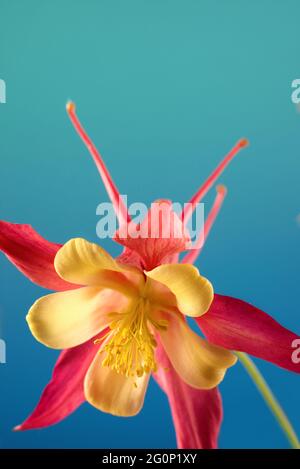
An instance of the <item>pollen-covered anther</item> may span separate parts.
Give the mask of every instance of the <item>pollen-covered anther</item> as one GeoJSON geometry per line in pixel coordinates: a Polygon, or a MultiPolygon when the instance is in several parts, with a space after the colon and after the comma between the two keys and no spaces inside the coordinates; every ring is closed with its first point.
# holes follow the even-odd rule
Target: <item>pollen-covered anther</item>
{"type": "Polygon", "coordinates": [[[146,374],[157,371],[157,364],[155,358],[155,350],[157,343],[153,334],[149,328],[160,330],[165,330],[169,323],[165,320],[156,320],[152,317],[149,300],[140,296],[133,308],[123,313],[111,313],[109,316],[111,320],[110,326],[110,332],[106,343],[103,348],[105,356],[102,362],[102,366],[107,366],[119,373],[132,378],[139,378],[146,374]]]}

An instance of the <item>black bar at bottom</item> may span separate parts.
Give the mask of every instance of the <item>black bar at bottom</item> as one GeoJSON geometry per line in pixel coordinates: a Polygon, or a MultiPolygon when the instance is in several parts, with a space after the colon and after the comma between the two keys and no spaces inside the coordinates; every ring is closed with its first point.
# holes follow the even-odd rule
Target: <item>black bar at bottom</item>
{"type": "Polygon", "coordinates": [[[49,464],[70,464],[75,463],[77,466],[82,464],[87,469],[88,467],[107,466],[113,464],[125,467],[138,467],[146,464],[150,465],[162,464],[166,465],[187,464],[193,465],[201,463],[237,463],[270,462],[283,463],[285,466],[290,463],[300,462],[300,452],[294,450],[197,450],[135,449],[90,449],[92,450],[83,449],[0,449],[0,463],[7,463],[23,465],[29,463],[35,467],[42,467],[49,464]]]}

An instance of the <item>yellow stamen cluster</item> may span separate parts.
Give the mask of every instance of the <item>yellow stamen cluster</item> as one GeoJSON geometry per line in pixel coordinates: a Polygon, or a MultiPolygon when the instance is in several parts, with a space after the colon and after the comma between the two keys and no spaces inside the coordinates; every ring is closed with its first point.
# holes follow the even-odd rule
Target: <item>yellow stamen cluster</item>
{"type": "Polygon", "coordinates": [[[155,348],[157,345],[153,333],[149,328],[156,329],[167,329],[167,321],[163,320],[155,320],[151,315],[150,303],[148,299],[140,297],[136,302],[133,308],[123,313],[110,313],[111,320],[110,327],[111,331],[108,336],[108,340],[102,349],[106,354],[102,364],[128,377],[140,377],[147,373],[154,372],[157,370],[157,364],[155,358],[155,348]]]}

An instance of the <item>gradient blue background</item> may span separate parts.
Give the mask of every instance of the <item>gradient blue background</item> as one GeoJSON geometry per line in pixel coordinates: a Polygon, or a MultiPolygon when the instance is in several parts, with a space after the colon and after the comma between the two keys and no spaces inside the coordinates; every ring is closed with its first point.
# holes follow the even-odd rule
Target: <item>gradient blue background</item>
{"type": "MultiPolygon", "coordinates": [[[[300,232],[295,219],[300,210],[299,183],[300,116],[290,98],[292,80],[300,77],[299,32],[300,3],[296,0],[281,2],[268,1],[158,0],[18,1],[0,0],[0,77],[7,83],[7,104],[0,106],[0,218],[11,221],[30,223],[46,238],[60,243],[79,235],[95,241],[96,205],[108,199],[91,160],[68,121],[64,108],[69,97],[76,101],[80,117],[97,143],[122,192],[129,195],[129,200],[149,203],[156,198],[166,197],[184,203],[239,137],[247,136],[252,144],[234,162],[220,180],[229,187],[228,199],[197,265],[212,280],[216,291],[245,299],[261,307],[285,325],[299,332],[299,286],[300,232]]],[[[45,348],[33,339],[25,322],[25,314],[35,299],[47,292],[32,284],[1,256],[0,261],[1,336],[7,342],[7,365],[0,365],[0,446],[9,448],[96,447],[175,447],[175,439],[167,400],[155,383],[151,383],[143,411],[135,418],[121,419],[102,414],[86,404],[59,425],[40,431],[14,433],[10,430],[30,413],[50,375],[57,353],[45,348]]],[[[286,439],[240,364],[229,371],[221,387],[225,414],[220,439],[220,447],[287,448],[286,439]]],[[[300,429],[299,377],[270,364],[257,361],[299,433],[300,429]]],[[[108,240],[102,244],[115,255],[120,250],[108,240]]],[[[209,207],[214,191],[205,199],[209,207]]]]}

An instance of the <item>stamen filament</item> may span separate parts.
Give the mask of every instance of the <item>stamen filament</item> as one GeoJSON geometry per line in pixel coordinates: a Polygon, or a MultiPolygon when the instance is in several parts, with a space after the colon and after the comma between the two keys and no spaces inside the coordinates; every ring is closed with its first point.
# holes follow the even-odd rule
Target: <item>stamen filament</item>
{"type": "Polygon", "coordinates": [[[92,141],[87,134],[85,130],[79,120],[76,114],[76,108],[74,102],[68,102],[66,108],[67,112],[72,123],[76,131],[86,146],[92,157],[96,165],[108,194],[112,202],[120,224],[121,225],[131,220],[130,219],[127,209],[113,180],[99,152],[92,141]]]}
{"type": "Polygon", "coordinates": [[[218,185],[216,189],[217,190],[217,194],[214,201],[213,205],[204,224],[203,231],[199,236],[194,249],[191,249],[182,259],[181,263],[187,263],[192,264],[196,261],[202,250],[212,227],[219,213],[222,206],[227,193],[227,188],[223,185],[218,185]]]}
{"type": "Polygon", "coordinates": [[[296,434],[288,418],[274,395],[260,372],[254,363],[251,359],[246,353],[240,352],[236,352],[236,354],[240,360],[246,370],[260,392],[263,398],[270,409],[273,413],[279,424],[281,428],[288,440],[292,448],[296,449],[300,449],[300,444],[296,434]]]}
{"type": "Polygon", "coordinates": [[[107,366],[119,373],[132,378],[140,377],[152,371],[156,371],[157,367],[154,350],[157,345],[153,333],[149,328],[150,323],[158,330],[166,327],[165,321],[161,320],[154,324],[151,312],[150,304],[148,299],[141,297],[137,300],[135,305],[131,305],[130,310],[121,314],[115,313],[111,313],[109,316],[112,320],[109,326],[111,330],[109,338],[103,348],[105,356],[101,366],[107,366]]]}
{"type": "Polygon", "coordinates": [[[182,211],[181,218],[186,225],[195,208],[196,204],[200,202],[201,200],[223,172],[228,165],[241,149],[246,147],[249,143],[247,139],[243,138],[244,139],[240,139],[224,158],[221,162],[204,183],[194,195],[189,202],[182,211]]]}

